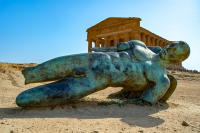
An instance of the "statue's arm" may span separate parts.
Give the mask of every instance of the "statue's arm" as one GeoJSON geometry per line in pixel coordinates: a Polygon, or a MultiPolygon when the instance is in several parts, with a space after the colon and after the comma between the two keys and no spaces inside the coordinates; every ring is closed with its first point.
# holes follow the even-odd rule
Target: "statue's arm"
{"type": "Polygon", "coordinates": [[[156,54],[158,54],[161,50],[162,52],[162,48],[159,46],[148,46],[147,48],[149,49],[156,54]]]}
{"type": "Polygon", "coordinates": [[[115,46],[112,46],[108,47],[97,47],[91,48],[92,51],[97,52],[117,52],[117,47],[115,46]]]}
{"type": "Polygon", "coordinates": [[[160,77],[162,76],[157,76],[157,79],[155,80],[150,81],[150,83],[148,87],[144,92],[141,97],[142,99],[143,100],[152,104],[154,104],[162,98],[165,94],[168,89],[170,84],[170,80],[168,79],[167,75],[163,75],[165,76],[160,77]]]}
{"type": "Polygon", "coordinates": [[[136,58],[137,60],[142,61],[147,60],[151,60],[153,56],[155,53],[154,53],[149,49],[147,47],[143,47],[139,45],[136,45],[133,50],[133,54],[136,58]]]}

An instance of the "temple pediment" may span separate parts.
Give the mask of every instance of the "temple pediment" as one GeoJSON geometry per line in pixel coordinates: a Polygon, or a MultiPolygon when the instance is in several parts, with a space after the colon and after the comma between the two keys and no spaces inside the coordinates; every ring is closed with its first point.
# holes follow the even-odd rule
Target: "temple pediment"
{"type": "Polygon", "coordinates": [[[109,26],[118,25],[126,23],[127,23],[131,22],[130,23],[134,21],[141,21],[141,19],[136,17],[130,17],[126,18],[120,17],[110,17],[106,19],[87,29],[87,33],[89,30],[94,30],[107,27],[109,26]]]}

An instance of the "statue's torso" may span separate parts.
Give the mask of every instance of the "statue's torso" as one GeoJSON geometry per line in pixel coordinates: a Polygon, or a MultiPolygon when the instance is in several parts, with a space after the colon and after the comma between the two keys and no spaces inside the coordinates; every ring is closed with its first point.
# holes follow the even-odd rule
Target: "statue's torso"
{"type": "MultiPolygon", "coordinates": [[[[148,61],[140,61],[134,60],[130,57],[128,53],[124,52],[112,52],[108,53],[94,53],[96,54],[100,54],[104,56],[99,56],[99,59],[95,60],[95,62],[93,62],[91,70],[92,70],[97,77],[105,77],[110,78],[111,84],[110,82],[110,86],[116,86],[130,88],[136,90],[144,90],[149,83],[149,81],[148,76],[147,78],[148,73],[153,73],[153,71],[160,71],[157,69],[163,69],[159,67],[159,62],[155,62],[150,60],[148,61]],[[157,70],[153,69],[156,67],[157,70]]],[[[152,75],[155,76],[157,75],[152,75]]]]}

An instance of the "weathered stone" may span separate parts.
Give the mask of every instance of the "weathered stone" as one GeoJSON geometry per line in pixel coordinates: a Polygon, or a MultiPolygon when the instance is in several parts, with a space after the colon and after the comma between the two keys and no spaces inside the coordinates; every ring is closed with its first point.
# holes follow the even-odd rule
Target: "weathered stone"
{"type": "Polygon", "coordinates": [[[144,42],[148,46],[159,46],[162,47],[162,48],[171,43],[168,40],[155,34],[140,26],[140,22],[141,20],[140,18],[132,17],[125,18],[115,17],[110,17],[106,19],[87,29],[87,31],[88,51],[91,52],[91,48],[96,47],[106,47],[115,46],[119,43],[117,42],[126,42],[132,40],[140,40],[144,42]],[[92,46],[92,43],[96,44],[92,46]]]}
{"type": "Polygon", "coordinates": [[[186,121],[182,121],[182,126],[189,126],[189,125],[186,121]]]}

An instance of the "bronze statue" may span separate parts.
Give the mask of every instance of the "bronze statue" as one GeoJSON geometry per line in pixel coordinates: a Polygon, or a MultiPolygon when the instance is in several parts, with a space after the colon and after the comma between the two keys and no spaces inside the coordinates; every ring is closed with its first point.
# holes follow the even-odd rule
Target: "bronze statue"
{"type": "MultiPolygon", "coordinates": [[[[172,94],[176,87],[176,79],[172,76],[167,74],[166,69],[167,65],[171,64],[180,63],[188,57],[190,53],[190,49],[187,43],[182,41],[174,42],[163,49],[162,50],[157,47],[148,48],[143,42],[136,40],[118,43],[117,47],[109,49],[114,52],[99,52],[87,53],[65,56],[59,57],[48,61],[33,67],[25,68],[22,72],[25,78],[25,83],[43,82],[44,81],[59,80],[52,83],[36,87],[25,91],[18,95],[16,102],[18,106],[25,107],[29,107],[48,106],[66,103],[68,100],[79,99],[90,94],[110,86],[113,87],[122,87],[126,90],[134,92],[141,92],[139,98],[141,100],[153,104],[160,100],[166,101],[172,94]]],[[[102,51],[106,48],[99,49],[102,51]]]]}

